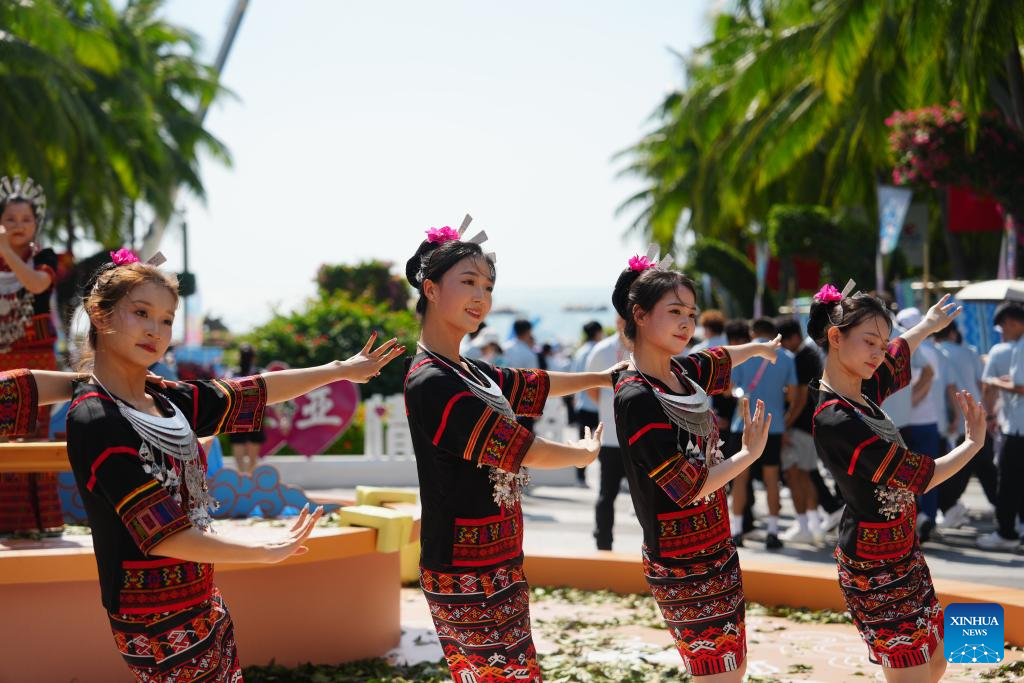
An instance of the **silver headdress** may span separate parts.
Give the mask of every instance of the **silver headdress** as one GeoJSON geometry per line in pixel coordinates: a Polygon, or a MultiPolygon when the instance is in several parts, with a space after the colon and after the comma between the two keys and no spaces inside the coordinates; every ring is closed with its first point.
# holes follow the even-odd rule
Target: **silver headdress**
{"type": "MultiPolygon", "coordinates": [[[[480,245],[487,241],[488,237],[485,231],[480,231],[472,237],[468,239],[462,239],[473,219],[471,215],[467,213],[464,218],[457,233],[457,237],[452,236],[454,232],[447,228],[441,229],[448,232],[442,235],[440,230],[438,240],[428,238],[429,241],[436,242],[440,244],[455,240],[480,245]]],[[[420,267],[416,275],[417,282],[421,284],[425,278],[425,268],[431,252],[429,252],[421,256],[420,267]]],[[[485,252],[484,255],[492,264],[496,262],[496,254],[493,252],[485,252]]],[[[428,235],[432,232],[433,231],[428,231],[428,235]]]]}
{"type": "Polygon", "coordinates": [[[41,228],[45,221],[46,213],[46,196],[42,187],[29,177],[22,181],[20,176],[15,175],[13,179],[6,176],[0,179],[0,204],[5,204],[10,201],[15,200],[25,201],[32,205],[36,218],[37,228],[41,228]]]}

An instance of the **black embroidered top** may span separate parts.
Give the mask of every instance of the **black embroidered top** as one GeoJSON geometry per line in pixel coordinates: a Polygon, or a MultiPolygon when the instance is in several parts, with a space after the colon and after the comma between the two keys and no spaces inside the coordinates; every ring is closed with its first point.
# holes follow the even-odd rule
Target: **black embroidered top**
{"type": "Polygon", "coordinates": [[[872,377],[862,383],[862,393],[874,403],[873,407],[864,402],[856,405],[816,382],[820,395],[814,418],[814,433],[817,452],[832,474],[846,504],[839,530],[839,549],[852,559],[870,561],[898,559],[908,554],[915,544],[916,506],[914,496],[925,492],[934,472],[934,460],[909,450],[876,434],[862,418],[857,409],[874,418],[884,417],[878,406],[891,394],[909,384],[911,371],[909,347],[904,339],[897,338],[889,344],[885,360],[872,377]]]}
{"type": "MultiPolygon", "coordinates": [[[[179,610],[210,598],[214,566],[151,555],[151,550],[161,541],[191,526],[182,505],[146,470],[139,454],[141,439],[104,389],[86,382],[76,383],[67,422],[68,455],[90,524],[101,585],[102,603],[110,613],[141,614],[179,610]]],[[[235,379],[182,382],[171,388],[149,389],[165,417],[173,415],[172,402],[184,415],[197,436],[209,436],[224,432],[251,431],[260,427],[266,402],[266,389],[262,376],[235,379]]],[[[183,502],[188,500],[184,481],[179,488],[183,502]]],[[[205,455],[200,448],[200,458],[205,472],[205,455]]]]}
{"type": "MultiPolygon", "coordinates": [[[[672,393],[668,386],[651,377],[652,386],[634,370],[617,373],[613,378],[615,385],[614,414],[634,507],[644,533],[644,543],[651,557],[660,558],[692,556],[713,550],[731,538],[725,492],[721,488],[705,499],[695,499],[708,477],[708,468],[703,456],[704,442],[671,424],[653,391],[672,393]],[[697,445],[703,454],[689,457],[685,452],[689,440],[697,445]]],[[[673,367],[685,389],[689,387],[684,375],[713,396],[728,391],[731,379],[731,359],[724,347],[713,347],[694,354],[673,360],[673,367]]]]}
{"type": "MultiPolygon", "coordinates": [[[[535,437],[528,429],[490,407],[469,391],[464,381],[454,374],[465,370],[436,362],[422,351],[411,361],[405,382],[405,402],[418,469],[422,509],[421,530],[421,566],[434,571],[468,573],[515,561],[522,558],[523,522],[520,504],[505,508],[494,502],[490,468],[517,473],[535,437]]],[[[545,371],[497,368],[481,361],[467,360],[497,383],[517,416],[539,417],[549,392],[549,377],[545,371]]]]}

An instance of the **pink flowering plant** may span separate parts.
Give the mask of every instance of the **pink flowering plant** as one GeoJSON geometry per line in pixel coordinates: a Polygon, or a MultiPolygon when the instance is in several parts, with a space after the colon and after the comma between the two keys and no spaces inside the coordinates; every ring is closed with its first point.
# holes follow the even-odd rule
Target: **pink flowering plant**
{"type": "Polygon", "coordinates": [[[889,144],[893,161],[892,180],[894,184],[920,188],[957,186],[970,188],[979,194],[992,196],[1016,217],[1024,217],[1024,135],[1010,127],[998,113],[992,112],[981,115],[974,150],[970,151],[968,126],[960,103],[953,102],[948,106],[935,106],[909,111],[895,112],[884,122],[890,127],[889,144]]]}

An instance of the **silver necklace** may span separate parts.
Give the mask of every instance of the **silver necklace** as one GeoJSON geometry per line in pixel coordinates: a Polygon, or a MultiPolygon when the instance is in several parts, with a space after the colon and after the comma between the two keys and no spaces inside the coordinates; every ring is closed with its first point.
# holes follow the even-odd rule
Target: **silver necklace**
{"type": "Polygon", "coordinates": [[[136,409],[113,394],[93,374],[92,379],[115,403],[120,413],[143,441],[138,453],[143,462],[143,469],[154,477],[176,502],[182,504],[181,485],[183,480],[188,495],[187,516],[194,526],[208,532],[213,524],[209,508],[218,509],[220,504],[209,494],[205,472],[200,464],[198,439],[184,415],[174,403],[169,401],[173,412],[171,417],[154,416],[136,409]],[[174,461],[181,463],[181,476],[174,461]],[[157,459],[157,453],[165,456],[157,459]]]}
{"type": "MultiPolygon", "coordinates": [[[[907,448],[902,435],[891,419],[880,406],[876,405],[866,396],[861,393],[861,397],[870,408],[883,416],[879,418],[869,414],[858,406],[856,401],[848,401],[849,405],[853,408],[856,416],[878,436],[887,441],[896,443],[903,448],[907,448]]],[[[839,397],[847,398],[822,380],[818,383],[839,397]]]]}
{"type": "MultiPolygon", "coordinates": [[[[472,379],[457,369],[442,356],[432,351],[421,342],[417,342],[418,347],[434,361],[447,368],[465,384],[472,394],[493,410],[514,421],[516,417],[514,411],[498,385],[485,373],[478,370],[471,362],[465,361],[472,374],[472,379]]],[[[489,467],[489,479],[492,483],[494,503],[502,507],[512,507],[520,502],[522,493],[530,480],[529,471],[524,467],[516,474],[494,467],[489,467]]]]}
{"type": "MultiPolygon", "coordinates": [[[[861,394],[862,398],[870,408],[884,417],[878,418],[868,414],[858,406],[856,401],[847,400],[847,404],[852,407],[857,418],[862,422],[878,437],[888,443],[894,443],[906,450],[906,445],[902,435],[889,416],[881,407],[873,403],[870,398],[861,394]]],[[[890,521],[912,511],[916,501],[915,495],[907,489],[877,484],[874,494],[879,504],[879,513],[890,521]]],[[[835,395],[846,398],[823,380],[819,380],[819,384],[835,395]]]]}
{"type": "Polygon", "coordinates": [[[709,467],[719,463],[723,459],[720,449],[722,445],[716,417],[713,411],[710,399],[705,390],[681,372],[679,378],[689,384],[693,393],[686,395],[671,394],[660,389],[640,370],[631,352],[630,360],[637,373],[651,388],[665,415],[677,429],[677,444],[688,456],[695,457],[701,455],[700,449],[693,441],[694,436],[703,439],[705,444],[703,455],[705,461],[709,467]],[[681,430],[687,433],[687,444],[684,450],[679,440],[681,430]]]}

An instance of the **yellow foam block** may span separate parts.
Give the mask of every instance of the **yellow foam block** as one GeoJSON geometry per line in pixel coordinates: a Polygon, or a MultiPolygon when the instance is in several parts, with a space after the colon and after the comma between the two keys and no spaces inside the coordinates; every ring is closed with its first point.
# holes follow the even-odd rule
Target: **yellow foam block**
{"type": "Polygon", "coordinates": [[[419,539],[403,546],[400,552],[400,569],[402,582],[406,584],[415,583],[419,582],[419,569],[421,549],[419,539]]]}
{"type": "Polygon", "coordinates": [[[355,505],[341,508],[339,512],[341,526],[357,526],[377,529],[377,543],[376,548],[378,552],[389,553],[400,551],[404,545],[408,544],[412,530],[413,518],[411,513],[368,505],[355,505]]]}
{"type": "Polygon", "coordinates": [[[417,501],[417,491],[393,488],[366,486],[357,486],[356,491],[356,505],[381,505],[385,503],[408,503],[415,504],[417,501]]]}

